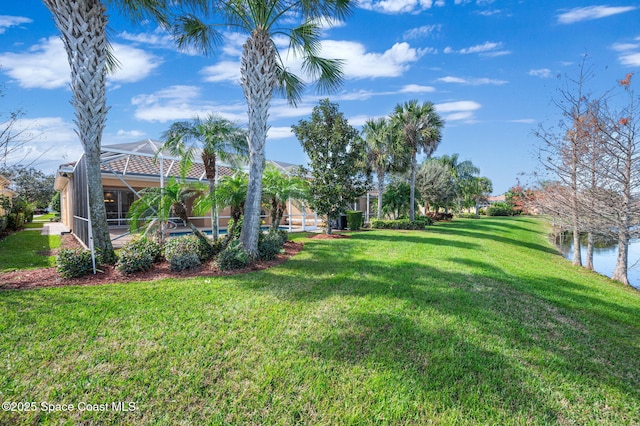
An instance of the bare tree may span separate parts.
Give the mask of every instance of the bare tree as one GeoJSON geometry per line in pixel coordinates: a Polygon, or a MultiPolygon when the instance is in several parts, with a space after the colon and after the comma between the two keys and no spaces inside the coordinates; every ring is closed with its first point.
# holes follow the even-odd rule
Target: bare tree
{"type": "MultiPolygon", "coordinates": [[[[581,219],[581,211],[582,207],[580,201],[582,156],[585,151],[584,124],[586,119],[590,96],[585,91],[586,84],[592,73],[591,67],[586,68],[586,55],[580,66],[578,76],[574,77],[565,76],[564,86],[559,91],[559,97],[552,101],[564,117],[560,121],[557,129],[546,129],[542,127],[535,133],[544,143],[539,156],[539,160],[546,172],[550,174],[563,190],[559,192],[560,198],[543,197],[543,200],[553,201],[552,205],[546,209],[555,211],[560,219],[566,222],[572,230],[574,243],[573,250],[573,264],[582,265],[580,245],[581,219]]],[[[559,187],[554,186],[554,190],[559,187]]]]}

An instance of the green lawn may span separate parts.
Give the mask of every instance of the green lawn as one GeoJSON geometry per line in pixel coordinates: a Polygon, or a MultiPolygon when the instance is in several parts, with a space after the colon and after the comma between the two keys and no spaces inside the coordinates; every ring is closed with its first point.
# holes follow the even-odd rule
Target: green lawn
{"type": "Polygon", "coordinates": [[[558,255],[545,238],[546,226],[541,220],[526,218],[487,218],[439,224],[426,231],[376,231],[356,233],[351,239],[306,240],[303,252],[279,267],[246,275],[87,287],[52,288],[29,291],[0,292],[0,352],[1,356],[0,393],[3,401],[37,402],[36,412],[0,412],[0,424],[65,423],[128,424],[500,424],[594,424],[631,425],[640,423],[640,293],[575,267],[558,255]],[[78,404],[109,404],[116,401],[133,402],[135,411],[79,411],[78,404]],[[42,402],[75,405],[72,412],[44,412],[42,402]]]}
{"type": "Polygon", "coordinates": [[[47,268],[55,265],[55,257],[47,255],[46,251],[55,249],[59,247],[61,243],[60,236],[50,235],[41,235],[39,230],[24,230],[9,235],[0,240],[0,272],[5,272],[20,269],[47,268]]]}

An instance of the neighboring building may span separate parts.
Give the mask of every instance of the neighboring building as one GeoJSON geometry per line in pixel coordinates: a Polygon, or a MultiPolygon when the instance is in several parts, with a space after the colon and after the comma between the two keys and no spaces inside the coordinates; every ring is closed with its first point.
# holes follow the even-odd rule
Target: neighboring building
{"type": "MultiPolygon", "coordinates": [[[[9,179],[2,175],[0,175],[0,196],[11,198],[12,198],[17,194],[9,187],[11,183],[9,179]]],[[[0,206],[0,216],[4,216],[8,213],[0,206]]]]}
{"type": "Polygon", "coordinates": [[[503,195],[491,196],[487,197],[487,200],[483,202],[478,203],[478,208],[481,209],[485,209],[489,207],[493,204],[499,202],[506,202],[506,198],[504,194],[503,195]]]}
{"type": "MultiPolygon", "coordinates": [[[[101,158],[102,179],[107,217],[110,228],[128,228],[127,212],[140,190],[147,187],[158,187],[171,177],[179,177],[179,167],[180,159],[162,151],[162,142],[149,139],[137,142],[102,147],[101,158]]],[[[73,231],[76,236],[88,246],[88,189],[83,155],[79,161],[60,165],[53,188],[61,193],[61,222],[73,231]]],[[[320,219],[308,209],[302,211],[296,203],[290,202],[282,224],[291,228],[295,226],[300,228],[315,227],[319,225],[320,219]]],[[[193,166],[188,175],[186,180],[206,182],[205,171],[199,156],[195,154],[193,166]]],[[[211,229],[211,220],[209,216],[193,217],[193,223],[200,228],[211,229]]],[[[220,177],[233,174],[234,170],[227,164],[219,162],[216,175],[220,177]]],[[[230,212],[226,209],[219,213],[219,228],[223,229],[227,227],[230,212]]],[[[296,165],[273,161],[266,161],[288,174],[296,165]]],[[[263,219],[267,225],[270,218],[265,212],[263,219]]]]}

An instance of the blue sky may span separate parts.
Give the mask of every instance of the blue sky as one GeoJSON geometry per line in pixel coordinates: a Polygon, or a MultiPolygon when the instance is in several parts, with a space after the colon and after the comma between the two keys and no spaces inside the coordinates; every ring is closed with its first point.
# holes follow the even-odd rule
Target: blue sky
{"type": "MultiPolygon", "coordinates": [[[[585,52],[596,75],[588,84],[593,91],[612,89],[617,80],[640,68],[640,2],[613,0],[610,4],[589,1],[471,0],[362,0],[347,20],[324,29],[323,56],[344,59],[345,83],[339,91],[327,97],[338,104],[351,124],[359,128],[367,119],[389,115],[397,104],[412,99],[433,102],[446,122],[443,139],[435,155],[458,153],[463,160],[471,160],[494,183],[494,193],[503,193],[516,182],[518,175],[532,173],[538,167],[534,156],[538,145],[533,132],[541,124],[551,128],[560,118],[551,100],[558,97],[562,75],[576,76],[585,52]]],[[[177,52],[168,35],[150,23],[132,24],[111,9],[111,39],[122,68],[109,78],[107,101],[111,108],[103,138],[103,145],[157,138],[174,122],[214,113],[243,124],[246,124],[246,105],[239,84],[239,59],[243,40],[237,33],[228,33],[223,46],[214,55],[203,57],[192,52],[177,52]]],[[[33,139],[22,154],[26,161],[38,158],[34,165],[47,172],[55,171],[60,163],[77,160],[82,152],[75,131],[68,87],[69,64],[48,11],[39,0],[4,1],[0,7],[0,81],[4,85],[5,95],[0,102],[0,112],[5,120],[8,112],[21,108],[27,113],[20,125],[28,127],[33,139]]],[[[306,163],[306,157],[289,126],[308,117],[320,98],[311,85],[296,109],[277,98],[272,102],[267,158],[299,164],[306,163]]],[[[525,175],[519,177],[525,183],[533,180],[525,175]]]]}

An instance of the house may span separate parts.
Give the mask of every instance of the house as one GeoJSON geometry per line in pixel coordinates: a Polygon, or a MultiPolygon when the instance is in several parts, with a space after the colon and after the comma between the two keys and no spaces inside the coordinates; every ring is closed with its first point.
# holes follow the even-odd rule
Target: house
{"type": "Polygon", "coordinates": [[[506,202],[506,198],[504,194],[503,195],[491,196],[487,197],[486,201],[480,202],[478,204],[478,208],[481,209],[485,209],[489,207],[493,204],[499,202],[506,202]]]}
{"type": "MultiPolygon", "coordinates": [[[[12,198],[17,194],[10,187],[11,181],[6,177],[0,174],[0,197],[12,198]]],[[[0,216],[5,216],[8,212],[3,209],[2,205],[0,205],[0,216]]]]}
{"type": "MultiPolygon", "coordinates": [[[[139,191],[148,187],[161,187],[171,177],[178,178],[180,159],[163,150],[161,142],[149,139],[136,142],[115,145],[103,146],[101,153],[101,165],[104,199],[109,227],[115,236],[124,234],[128,228],[129,222],[127,215],[130,206],[137,199],[139,191]]],[[[86,177],[84,154],[78,161],[61,165],[56,175],[54,189],[61,194],[61,221],[88,247],[88,188],[86,177]]],[[[300,207],[296,202],[289,202],[282,224],[290,230],[294,228],[305,229],[319,226],[320,220],[315,213],[300,207]]],[[[199,181],[206,182],[205,170],[199,156],[195,154],[193,166],[186,177],[187,181],[199,181]]],[[[192,221],[198,228],[211,229],[211,218],[208,216],[192,217],[192,221]]],[[[234,170],[230,165],[219,162],[216,175],[218,178],[233,174],[234,170]]],[[[218,225],[220,229],[226,229],[230,216],[229,209],[219,212],[218,225]]],[[[295,166],[291,164],[274,161],[266,162],[289,174],[295,166]]],[[[269,217],[264,211],[263,220],[268,225],[269,217]]]]}

